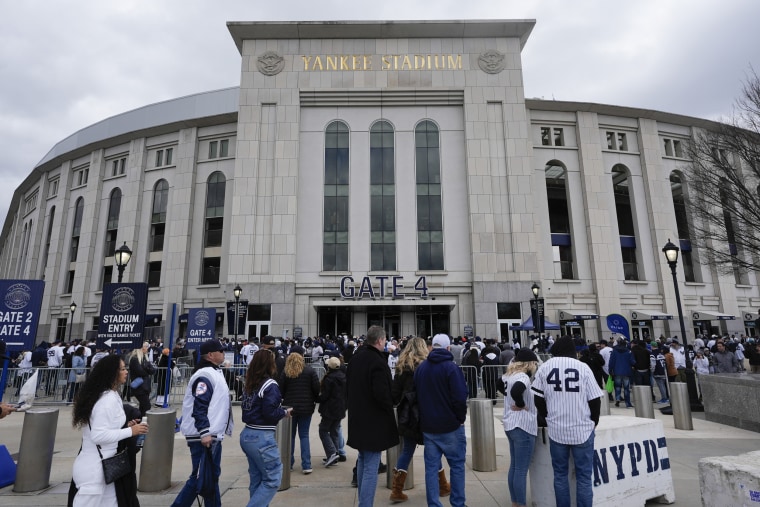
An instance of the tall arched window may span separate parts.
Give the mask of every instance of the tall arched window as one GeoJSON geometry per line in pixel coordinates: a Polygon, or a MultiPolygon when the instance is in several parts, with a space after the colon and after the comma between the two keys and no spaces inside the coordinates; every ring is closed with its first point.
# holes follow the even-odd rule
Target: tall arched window
{"type": "Polygon", "coordinates": [[[16,267],[16,278],[23,278],[24,267],[26,260],[26,256],[27,248],[29,240],[29,236],[31,227],[30,223],[25,223],[22,234],[21,243],[21,247],[19,250],[19,254],[18,261],[16,267]]]}
{"type": "Polygon", "coordinates": [[[696,281],[692,248],[686,204],[686,195],[683,181],[680,174],[672,172],[669,179],[671,187],[671,192],[674,205],[676,223],[679,240],[679,245],[681,252],[680,256],[684,271],[685,282],[694,282],[696,281]]]}
{"type": "Polygon", "coordinates": [[[119,188],[115,188],[110,194],[107,225],[106,232],[105,257],[112,257],[114,254],[116,245],[120,212],[120,209],[122,194],[119,188]]]}
{"type": "Polygon", "coordinates": [[[207,189],[205,215],[204,244],[204,250],[202,284],[218,284],[220,279],[221,261],[221,253],[217,247],[221,247],[222,243],[224,220],[224,210],[226,187],[226,179],[223,173],[217,171],[211,174],[207,182],[207,189]]]}
{"type": "Polygon", "coordinates": [[[575,279],[572,248],[571,225],[567,194],[567,171],[564,165],[556,159],[548,162],[545,168],[545,177],[553,259],[554,275],[555,279],[575,279]]]}
{"type": "Polygon", "coordinates": [[[150,247],[151,254],[148,263],[148,287],[160,287],[162,262],[160,253],[163,251],[165,233],[167,208],[169,187],[165,179],[161,179],[154,186],[151,214],[150,247]],[[159,254],[153,255],[154,251],[159,254]]]}
{"type": "Polygon", "coordinates": [[[48,225],[45,242],[41,266],[41,272],[39,278],[43,280],[45,279],[45,272],[47,265],[49,254],[52,233],[55,216],[55,205],[50,210],[48,221],[48,225]]]}
{"type": "Polygon", "coordinates": [[[726,189],[731,187],[726,181],[725,184],[721,184],[719,189],[721,202],[723,209],[723,216],[726,233],[726,237],[728,244],[728,248],[731,255],[734,276],[736,284],[748,284],[749,282],[746,270],[742,266],[738,259],[744,254],[741,247],[737,245],[736,236],[736,225],[733,214],[731,210],[735,209],[735,203],[731,202],[732,198],[726,189]]]}
{"type": "Polygon", "coordinates": [[[433,122],[426,120],[417,125],[415,129],[415,155],[416,177],[418,249],[418,269],[423,270],[444,270],[444,264],[441,191],[440,162],[440,149],[439,130],[433,122]]]}
{"type": "Polygon", "coordinates": [[[371,269],[375,271],[396,270],[396,238],[395,215],[395,178],[394,129],[388,121],[379,121],[370,128],[370,212],[371,234],[371,269]]]}
{"type": "Polygon", "coordinates": [[[329,123],[325,131],[324,192],[323,258],[323,271],[348,271],[348,240],[349,236],[348,223],[349,187],[349,130],[347,125],[339,120],[329,123]]]}
{"type": "Polygon", "coordinates": [[[625,280],[639,280],[638,265],[636,251],[636,241],[633,210],[631,197],[629,173],[625,166],[619,164],[612,167],[612,180],[618,226],[622,260],[625,280]]]}
{"type": "Polygon", "coordinates": [[[77,259],[79,242],[81,233],[81,229],[83,214],[83,198],[81,197],[76,200],[72,226],[71,243],[69,261],[69,267],[66,282],[66,293],[70,294],[72,292],[75,275],[75,263],[77,259]]]}

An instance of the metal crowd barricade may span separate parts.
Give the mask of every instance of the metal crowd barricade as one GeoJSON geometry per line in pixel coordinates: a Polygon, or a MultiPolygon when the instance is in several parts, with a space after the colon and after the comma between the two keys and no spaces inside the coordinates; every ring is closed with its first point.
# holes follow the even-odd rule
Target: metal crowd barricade
{"type": "Polygon", "coordinates": [[[499,365],[485,365],[481,367],[481,373],[482,397],[498,401],[504,399],[497,389],[497,385],[501,378],[502,374],[506,371],[506,367],[499,365]]]}
{"type": "Polygon", "coordinates": [[[77,372],[89,372],[89,368],[56,368],[38,367],[33,369],[31,374],[18,369],[12,370],[6,388],[6,398],[11,403],[17,403],[19,396],[19,392],[24,383],[37,369],[38,373],[37,386],[34,403],[40,405],[61,405],[69,402],[69,393],[71,393],[71,400],[75,396],[78,386],[75,382],[69,383],[69,375],[74,372],[73,378],[77,372]]]}

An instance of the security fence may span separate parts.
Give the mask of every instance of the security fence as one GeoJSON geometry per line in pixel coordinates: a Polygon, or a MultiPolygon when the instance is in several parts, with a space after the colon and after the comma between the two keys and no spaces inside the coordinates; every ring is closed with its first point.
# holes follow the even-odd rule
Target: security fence
{"type": "MultiPolygon", "coordinates": [[[[87,374],[88,368],[48,368],[42,367],[29,370],[10,369],[5,394],[5,402],[17,403],[21,386],[29,379],[35,370],[39,372],[34,403],[40,405],[58,405],[71,403],[78,387],[77,374],[87,374]]],[[[151,402],[160,405],[164,404],[164,396],[168,396],[167,404],[173,406],[181,406],[188,382],[193,372],[193,365],[179,361],[170,373],[167,368],[156,368],[151,377],[151,402]],[[168,394],[166,387],[167,374],[170,375],[168,394]]],[[[500,402],[503,397],[497,390],[496,386],[506,368],[502,366],[461,366],[468,389],[468,398],[489,398],[500,402]]],[[[246,364],[238,364],[221,368],[226,380],[233,402],[239,402],[245,382],[246,364]]],[[[320,383],[326,372],[322,358],[318,358],[308,364],[317,372],[320,383]]],[[[129,397],[129,378],[121,391],[126,401],[129,397]]]]}

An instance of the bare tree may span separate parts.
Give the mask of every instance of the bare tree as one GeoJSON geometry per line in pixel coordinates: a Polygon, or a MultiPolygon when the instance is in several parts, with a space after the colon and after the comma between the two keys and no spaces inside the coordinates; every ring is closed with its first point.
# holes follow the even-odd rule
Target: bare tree
{"type": "Polygon", "coordinates": [[[700,131],[687,149],[691,163],[685,172],[688,191],[687,207],[691,216],[689,222],[690,238],[700,251],[700,262],[713,267],[723,274],[734,274],[740,281],[748,271],[760,271],[760,136],[760,79],[752,69],[744,84],[741,97],[737,101],[732,115],[728,121],[716,125],[714,129],[700,131]]]}

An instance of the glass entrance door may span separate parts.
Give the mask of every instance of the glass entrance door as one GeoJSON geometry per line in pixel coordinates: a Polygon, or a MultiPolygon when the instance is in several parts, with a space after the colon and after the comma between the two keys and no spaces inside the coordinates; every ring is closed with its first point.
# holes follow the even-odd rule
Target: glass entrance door
{"type": "Polygon", "coordinates": [[[378,308],[368,312],[367,315],[367,326],[369,327],[375,325],[383,327],[389,340],[393,337],[398,338],[400,337],[401,320],[400,313],[396,308],[378,308]]]}
{"type": "Polygon", "coordinates": [[[262,338],[262,337],[270,334],[269,330],[271,326],[271,321],[248,321],[246,324],[246,328],[245,335],[249,341],[262,338]]]}

